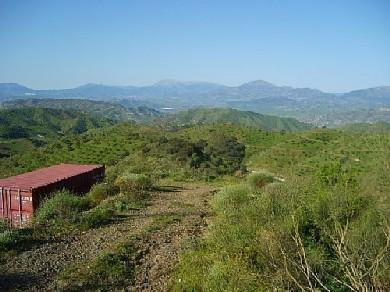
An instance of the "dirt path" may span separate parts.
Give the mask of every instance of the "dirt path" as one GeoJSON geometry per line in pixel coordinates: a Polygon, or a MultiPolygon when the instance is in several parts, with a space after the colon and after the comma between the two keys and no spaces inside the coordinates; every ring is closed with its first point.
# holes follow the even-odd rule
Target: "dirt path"
{"type": "Polygon", "coordinates": [[[0,290],[57,290],[55,279],[57,274],[71,265],[82,265],[87,263],[127,238],[132,235],[143,236],[141,248],[139,252],[142,256],[136,266],[137,273],[134,284],[126,289],[133,291],[164,291],[169,280],[174,266],[185,241],[197,236],[202,232],[206,225],[206,220],[209,210],[208,202],[214,192],[213,188],[206,186],[192,186],[188,185],[181,188],[174,188],[169,191],[154,193],[148,207],[116,223],[79,234],[66,237],[56,242],[48,242],[21,253],[16,256],[0,268],[0,290]]]}
{"type": "Polygon", "coordinates": [[[170,279],[171,273],[178,259],[178,256],[182,250],[184,243],[193,239],[201,234],[207,225],[206,220],[209,214],[209,200],[214,192],[214,189],[209,187],[201,187],[194,189],[186,189],[176,193],[168,193],[162,196],[159,196],[155,202],[158,207],[156,211],[162,214],[174,214],[180,219],[174,223],[167,226],[161,230],[154,232],[149,236],[147,248],[145,255],[140,261],[139,270],[135,283],[130,290],[154,291],[165,291],[170,279]]]}

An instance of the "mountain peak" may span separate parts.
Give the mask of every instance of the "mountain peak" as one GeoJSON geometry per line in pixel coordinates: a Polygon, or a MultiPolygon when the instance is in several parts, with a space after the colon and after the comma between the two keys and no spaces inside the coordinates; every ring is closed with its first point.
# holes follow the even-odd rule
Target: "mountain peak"
{"type": "Polygon", "coordinates": [[[183,81],[172,79],[164,79],[154,84],[154,86],[165,86],[169,87],[186,86],[203,86],[220,87],[224,87],[224,85],[222,85],[215,83],[203,81],[183,81]]]}
{"type": "Polygon", "coordinates": [[[104,86],[106,85],[95,83],[87,83],[83,85],[82,85],[76,88],[90,88],[100,86],[104,86]]]}
{"type": "Polygon", "coordinates": [[[262,80],[255,80],[241,85],[238,87],[246,87],[246,88],[250,87],[254,88],[267,87],[275,87],[275,85],[269,82],[262,80]]]}
{"type": "Polygon", "coordinates": [[[33,90],[17,83],[0,83],[0,98],[4,97],[17,96],[22,96],[27,95],[33,92],[33,90]]]}
{"type": "Polygon", "coordinates": [[[13,89],[17,88],[22,89],[30,89],[26,87],[22,85],[21,85],[18,83],[0,83],[0,88],[6,88],[13,89]]]}

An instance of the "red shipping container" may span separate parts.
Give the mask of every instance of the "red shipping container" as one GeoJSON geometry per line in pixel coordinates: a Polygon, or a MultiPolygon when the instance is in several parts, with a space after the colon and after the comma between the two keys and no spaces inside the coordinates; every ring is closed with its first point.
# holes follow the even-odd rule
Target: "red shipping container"
{"type": "Polygon", "coordinates": [[[51,167],[40,169],[34,171],[11,177],[0,179],[0,217],[8,221],[11,225],[18,226],[23,226],[30,221],[34,211],[38,208],[42,200],[49,194],[57,190],[63,189],[67,189],[75,193],[82,194],[88,192],[93,184],[104,179],[105,169],[103,165],[86,165],[64,164],[60,164],[51,167]]]}

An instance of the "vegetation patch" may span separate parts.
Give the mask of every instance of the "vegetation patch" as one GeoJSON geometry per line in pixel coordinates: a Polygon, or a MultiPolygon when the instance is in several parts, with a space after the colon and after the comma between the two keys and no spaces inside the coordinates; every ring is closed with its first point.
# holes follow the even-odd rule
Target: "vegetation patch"
{"type": "Polygon", "coordinates": [[[76,222],[80,220],[80,213],[83,211],[88,210],[90,205],[88,200],[84,197],[77,196],[69,192],[64,190],[65,191],[58,192],[54,194],[43,202],[41,207],[40,207],[35,215],[35,220],[38,225],[52,226],[56,226],[66,224],[71,224],[76,222]]]}
{"type": "MultiPolygon", "coordinates": [[[[84,127],[82,120],[59,135],[57,139],[40,143],[43,138],[37,137],[33,139],[21,130],[11,130],[18,138],[4,136],[0,144],[0,176],[6,176],[61,162],[88,163],[103,163],[107,166],[106,179],[83,197],[62,190],[46,200],[36,215],[35,222],[27,228],[19,230],[0,226],[0,255],[26,248],[45,240],[55,240],[65,235],[99,227],[129,217],[144,207],[155,191],[172,191],[170,187],[159,188],[156,182],[188,182],[207,181],[209,185],[225,186],[212,200],[213,220],[204,239],[189,246],[177,268],[172,288],[177,291],[265,291],[274,289],[285,290],[327,290],[334,291],[359,290],[390,290],[389,228],[390,216],[389,152],[390,138],[386,126],[375,132],[371,126],[362,131],[348,130],[312,129],[301,132],[268,132],[258,128],[237,126],[233,123],[198,123],[194,126],[165,129],[122,123],[102,128],[84,127]],[[270,171],[248,172],[246,168],[256,170],[265,169],[270,171]],[[11,156],[1,154],[14,149],[11,156]]],[[[120,290],[133,280],[135,268],[134,252],[138,243],[129,239],[129,247],[118,247],[90,260],[84,267],[78,264],[61,274],[64,290],[120,290]]],[[[181,215],[155,216],[152,223],[144,232],[159,232],[181,220],[181,215]]],[[[171,209],[190,209],[194,207],[177,202],[170,204],[171,209]]]]}
{"type": "Polygon", "coordinates": [[[173,214],[171,215],[160,215],[156,216],[153,218],[153,222],[151,224],[147,229],[146,232],[153,232],[161,230],[174,223],[179,222],[180,222],[183,216],[178,214],[173,214]]]}
{"type": "Polygon", "coordinates": [[[68,268],[61,272],[57,277],[58,281],[58,285],[61,290],[74,291],[85,290],[90,291],[94,290],[107,291],[117,290],[130,285],[134,281],[135,271],[137,260],[138,241],[134,239],[130,239],[120,244],[111,250],[98,257],[86,265],[76,265],[68,268]]]}
{"type": "Polygon", "coordinates": [[[132,197],[135,201],[145,199],[149,191],[151,191],[154,187],[154,183],[151,177],[147,175],[143,174],[128,173],[124,173],[116,179],[115,184],[120,190],[120,191],[128,196],[132,197]]]}
{"type": "Polygon", "coordinates": [[[15,154],[22,153],[35,148],[44,146],[58,138],[67,135],[81,134],[91,129],[99,128],[113,124],[113,122],[107,119],[99,117],[92,117],[87,114],[75,111],[69,111],[61,109],[38,108],[32,107],[30,108],[6,109],[0,109],[0,156],[8,157],[15,154]]]}
{"type": "MultiPolygon", "coordinates": [[[[287,182],[275,184],[268,182],[265,186],[261,177],[261,187],[254,192],[252,178],[245,184],[227,187],[217,194],[213,203],[216,216],[207,236],[202,242],[186,252],[178,266],[173,287],[177,291],[257,291],[273,289],[277,287],[284,290],[362,290],[388,290],[390,286],[390,227],[388,219],[375,198],[362,192],[353,171],[340,171],[336,168],[323,167],[332,180],[322,180],[323,176],[291,177],[287,182]]],[[[258,176],[253,184],[257,186],[258,176]]]]}
{"type": "Polygon", "coordinates": [[[270,183],[274,182],[275,180],[274,176],[270,173],[265,171],[258,171],[249,175],[247,179],[249,185],[253,191],[258,191],[263,187],[270,183]]]}

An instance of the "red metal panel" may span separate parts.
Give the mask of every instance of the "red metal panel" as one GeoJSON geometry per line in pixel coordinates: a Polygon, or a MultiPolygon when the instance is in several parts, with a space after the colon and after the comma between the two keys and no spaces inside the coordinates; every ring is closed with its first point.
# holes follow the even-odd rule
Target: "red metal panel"
{"type": "Polygon", "coordinates": [[[0,218],[3,218],[7,221],[13,225],[17,226],[21,226],[25,225],[32,215],[33,212],[32,197],[31,193],[11,189],[3,188],[3,189],[0,195],[0,218]]]}
{"type": "Polygon", "coordinates": [[[88,192],[93,184],[103,179],[105,170],[104,166],[94,165],[81,165],[62,164],[12,177],[0,180],[0,217],[7,219],[11,224],[22,226],[26,224],[30,219],[33,213],[39,206],[42,200],[54,191],[62,189],[67,189],[73,192],[80,194],[88,192]]]}
{"type": "Polygon", "coordinates": [[[18,226],[26,226],[30,221],[32,217],[33,213],[31,212],[21,212],[14,210],[11,211],[11,216],[13,224],[13,225],[18,226]]]}
{"type": "Polygon", "coordinates": [[[59,164],[51,167],[39,169],[34,171],[11,177],[3,179],[0,179],[0,186],[13,188],[18,189],[33,189],[42,186],[57,182],[61,180],[81,174],[92,172],[97,169],[103,168],[104,172],[104,166],[98,165],[85,165],[63,164],[59,164]]]}
{"type": "Polygon", "coordinates": [[[24,191],[20,191],[20,198],[19,195],[19,190],[15,190],[11,189],[10,192],[11,197],[11,201],[9,202],[11,211],[12,210],[19,210],[19,206],[22,212],[23,211],[27,211],[32,212],[33,210],[32,198],[31,193],[24,191]]]}

